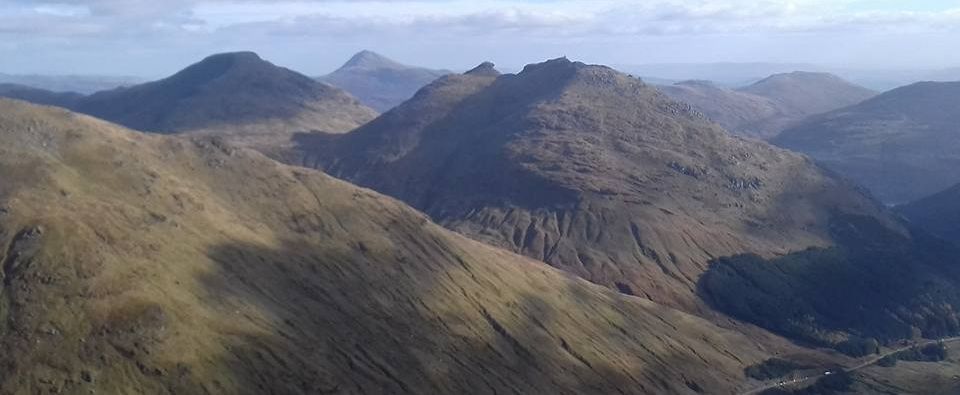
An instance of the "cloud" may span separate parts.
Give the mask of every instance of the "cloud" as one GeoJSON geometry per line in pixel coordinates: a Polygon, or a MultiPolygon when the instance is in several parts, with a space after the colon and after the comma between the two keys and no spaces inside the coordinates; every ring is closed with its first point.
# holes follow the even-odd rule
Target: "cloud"
{"type": "MultiPolygon", "coordinates": [[[[123,57],[126,64],[167,52],[181,64],[186,57],[227,49],[264,49],[279,54],[304,52],[323,46],[344,55],[362,46],[418,53],[434,47],[431,58],[445,60],[474,49],[498,56],[507,51],[516,55],[569,52],[623,59],[622,48],[663,48],[665,41],[719,56],[723,54],[768,51],[774,41],[792,42],[794,35],[809,36],[807,47],[822,45],[826,36],[848,43],[867,35],[934,35],[939,40],[959,39],[960,7],[956,0],[903,1],[881,0],[605,0],[582,1],[568,0],[294,0],[0,0],[0,41],[18,43],[18,57],[26,57],[21,48],[29,48],[38,58],[57,58],[54,53],[95,54],[89,57],[123,57]],[[715,52],[700,48],[706,41],[721,46],[715,52]]],[[[797,55],[826,56],[811,49],[794,51],[797,55]]],[[[151,68],[173,60],[141,60],[151,68]]],[[[12,51],[0,52],[0,59],[9,58],[12,51]]],[[[17,60],[19,65],[29,65],[29,60],[17,60]]],[[[877,48],[878,53],[893,48],[877,48]]]]}

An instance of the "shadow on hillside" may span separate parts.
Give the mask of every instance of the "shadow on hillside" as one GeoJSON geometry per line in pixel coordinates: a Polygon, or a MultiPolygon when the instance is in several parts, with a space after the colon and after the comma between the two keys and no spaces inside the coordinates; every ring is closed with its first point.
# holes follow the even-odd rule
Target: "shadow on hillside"
{"type": "Polygon", "coordinates": [[[960,333],[960,321],[955,306],[960,306],[960,268],[956,264],[960,251],[944,242],[917,232],[909,238],[899,234],[868,217],[836,215],[831,225],[831,235],[839,244],[831,249],[812,248],[771,259],[749,254],[715,259],[698,283],[698,294],[717,310],[796,340],[834,348],[852,355],[869,351],[863,341],[870,337],[886,343],[919,335],[930,338],[960,333]],[[844,342],[836,336],[840,332],[852,335],[851,341],[844,342]]]}
{"type": "MultiPolygon", "coordinates": [[[[360,243],[352,251],[334,252],[311,244],[290,243],[277,250],[248,245],[224,245],[209,253],[220,266],[219,271],[201,279],[225,310],[251,304],[268,319],[259,323],[268,335],[250,333],[235,338],[220,362],[234,384],[248,393],[305,394],[342,393],[463,393],[514,394],[653,393],[709,390],[711,383],[669,382],[666,374],[655,371],[632,371],[615,362],[633,357],[628,350],[641,347],[643,334],[609,324],[592,339],[564,338],[565,334],[581,333],[564,317],[577,312],[564,311],[528,292],[515,301],[499,293],[497,281],[482,266],[464,262],[457,253],[444,250],[440,239],[413,240],[412,257],[400,251],[378,256],[360,243]],[[623,355],[597,355],[592,343],[623,342],[623,355]]],[[[684,369],[693,357],[662,353],[653,364],[684,369]]],[[[591,299],[581,287],[570,286],[573,300],[585,303],[591,299]]],[[[580,310],[589,314],[597,310],[581,306],[580,310]]]]}

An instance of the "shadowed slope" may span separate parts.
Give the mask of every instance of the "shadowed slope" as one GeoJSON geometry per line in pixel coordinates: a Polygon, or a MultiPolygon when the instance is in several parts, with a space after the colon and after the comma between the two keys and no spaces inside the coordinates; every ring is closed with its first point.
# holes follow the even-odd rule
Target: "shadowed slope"
{"type": "Polygon", "coordinates": [[[895,204],[913,201],[946,189],[960,182],[960,109],[960,82],[924,82],[892,90],[860,104],[811,118],[800,125],[786,131],[772,142],[778,145],[807,154],[828,167],[868,188],[886,203],[895,204]]]}
{"type": "Polygon", "coordinates": [[[897,207],[896,210],[910,220],[913,225],[960,245],[960,184],[949,189],[925,198],[897,207]]]}
{"type": "Polygon", "coordinates": [[[768,256],[832,243],[827,227],[832,212],[847,212],[878,217],[897,230],[897,225],[870,199],[823,172],[806,159],[762,143],[733,138],[686,105],[669,100],[653,88],[614,70],[559,59],[526,67],[520,74],[497,76],[487,67],[463,75],[446,77],[420,91],[413,99],[353,132],[322,144],[302,139],[303,150],[316,153],[306,163],[404,200],[432,216],[438,222],[472,237],[525,254],[604,285],[692,311],[704,311],[695,294],[697,279],[713,258],[747,252],[768,256]]]}
{"type": "Polygon", "coordinates": [[[69,112],[0,100],[0,219],[3,266],[0,301],[0,393],[307,393],[731,393],[742,377],[742,369],[767,356],[748,339],[688,315],[640,299],[625,297],[510,253],[477,243],[445,230],[399,202],[313,171],[283,166],[251,151],[231,149],[216,142],[141,134],[69,112]]]}

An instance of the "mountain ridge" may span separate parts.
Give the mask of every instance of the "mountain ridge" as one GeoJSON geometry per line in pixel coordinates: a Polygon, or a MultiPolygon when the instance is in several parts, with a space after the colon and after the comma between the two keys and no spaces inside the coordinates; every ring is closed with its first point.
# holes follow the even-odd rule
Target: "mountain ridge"
{"type": "Polygon", "coordinates": [[[829,73],[794,71],[796,72],[775,74],[747,86],[732,89],[701,81],[686,81],[659,88],[676,100],[687,102],[704,112],[710,118],[735,134],[762,139],[770,139],[809,116],[852,105],[874,96],[876,92],[857,86],[829,73]]]}

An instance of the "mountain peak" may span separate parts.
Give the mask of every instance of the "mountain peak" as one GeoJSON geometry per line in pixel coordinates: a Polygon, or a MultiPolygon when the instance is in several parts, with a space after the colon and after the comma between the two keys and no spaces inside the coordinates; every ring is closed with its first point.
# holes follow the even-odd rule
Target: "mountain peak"
{"type": "Polygon", "coordinates": [[[252,51],[238,51],[234,52],[229,52],[214,54],[207,57],[202,60],[204,61],[228,60],[239,61],[262,61],[263,59],[256,53],[252,51]]]}
{"type": "Polygon", "coordinates": [[[539,63],[530,64],[524,67],[521,73],[533,72],[540,70],[575,70],[583,67],[585,64],[578,62],[572,62],[566,56],[558,58],[552,59],[539,63]]]}
{"type": "Polygon", "coordinates": [[[463,74],[468,75],[491,76],[500,75],[500,72],[495,68],[495,64],[489,61],[485,61],[476,67],[463,74]]]}
{"type": "Polygon", "coordinates": [[[368,50],[362,50],[356,54],[341,67],[344,68],[367,68],[371,69],[382,68],[400,68],[405,66],[378,53],[368,50]]]}

